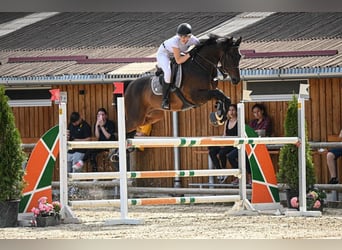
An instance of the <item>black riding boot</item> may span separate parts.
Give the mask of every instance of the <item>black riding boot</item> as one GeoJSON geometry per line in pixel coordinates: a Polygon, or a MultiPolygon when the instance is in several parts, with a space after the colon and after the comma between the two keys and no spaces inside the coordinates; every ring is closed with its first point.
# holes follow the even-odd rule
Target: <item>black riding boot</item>
{"type": "Polygon", "coordinates": [[[162,85],[163,99],[162,104],[162,108],[168,110],[170,109],[169,99],[170,85],[169,83],[165,83],[165,81],[162,85]]]}

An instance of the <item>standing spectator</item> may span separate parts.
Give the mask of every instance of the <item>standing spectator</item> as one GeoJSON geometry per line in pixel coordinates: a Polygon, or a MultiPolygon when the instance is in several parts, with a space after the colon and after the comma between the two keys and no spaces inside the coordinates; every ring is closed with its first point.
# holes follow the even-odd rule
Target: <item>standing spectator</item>
{"type": "MultiPolygon", "coordinates": [[[[235,149],[235,147],[233,146],[210,146],[209,148],[208,146],[209,154],[209,155],[215,168],[218,169],[224,169],[226,168],[227,156],[228,153],[235,149]]],[[[238,132],[237,131],[237,105],[235,104],[231,104],[228,109],[228,118],[224,126],[224,131],[223,136],[237,136],[238,132]]],[[[218,180],[221,184],[222,183],[227,179],[227,176],[217,176],[218,180]]]]}
{"type": "MultiPolygon", "coordinates": [[[[334,149],[330,149],[327,154],[327,163],[329,171],[331,178],[329,181],[329,184],[338,184],[339,182],[338,178],[337,177],[337,159],[342,156],[342,148],[332,148],[334,149]]],[[[342,128],[339,134],[339,138],[342,138],[342,128]]]]}
{"type": "MultiPolygon", "coordinates": [[[[89,124],[84,120],[83,120],[78,112],[72,112],[70,116],[70,121],[67,128],[67,140],[70,141],[89,141],[91,138],[91,128],[89,124]]],[[[84,164],[83,163],[83,159],[85,155],[86,150],[84,149],[71,149],[73,150],[68,150],[67,156],[67,160],[68,172],[80,172],[84,164]]]]}
{"type": "MultiPolygon", "coordinates": [[[[108,119],[108,114],[105,108],[99,108],[97,112],[97,118],[96,123],[94,129],[94,133],[98,141],[113,141],[117,140],[117,130],[114,122],[113,121],[108,119]]],[[[93,172],[97,172],[98,171],[98,167],[96,159],[98,153],[105,151],[109,151],[105,149],[94,149],[87,151],[89,152],[88,156],[86,156],[90,158],[90,162],[92,166],[92,170],[93,172]]]]}

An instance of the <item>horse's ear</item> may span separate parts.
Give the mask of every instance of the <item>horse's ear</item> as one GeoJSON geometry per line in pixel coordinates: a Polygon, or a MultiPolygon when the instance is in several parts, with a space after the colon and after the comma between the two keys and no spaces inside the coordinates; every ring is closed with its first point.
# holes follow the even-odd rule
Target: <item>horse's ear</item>
{"type": "Polygon", "coordinates": [[[242,40],[242,39],[241,35],[236,41],[235,43],[238,47],[239,46],[242,40]]]}
{"type": "Polygon", "coordinates": [[[236,45],[239,46],[242,40],[242,39],[241,35],[237,41],[236,39],[236,45]]]}

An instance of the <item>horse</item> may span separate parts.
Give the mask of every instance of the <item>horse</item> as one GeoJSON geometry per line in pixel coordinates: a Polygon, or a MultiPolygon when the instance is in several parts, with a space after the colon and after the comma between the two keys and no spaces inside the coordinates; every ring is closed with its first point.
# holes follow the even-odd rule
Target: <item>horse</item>
{"type": "Polygon", "coordinates": [[[224,104],[219,119],[226,119],[226,115],[231,101],[221,90],[217,88],[217,71],[219,70],[224,76],[229,75],[231,82],[235,85],[240,82],[240,75],[239,64],[241,57],[239,50],[239,46],[241,42],[241,37],[237,39],[226,36],[219,36],[210,34],[208,39],[200,39],[200,44],[194,47],[191,51],[192,57],[182,64],[182,82],[179,88],[174,87],[170,94],[170,110],[165,110],[161,108],[162,96],[153,93],[151,85],[152,78],[157,76],[145,76],[132,81],[128,85],[124,92],[124,96],[126,117],[126,134],[133,134],[138,127],[147,124],[152,124],[162,119],[165,111],[181,111],[200,106],[212,99],[216,99],[224,104]],[[220,62],[221,66],[217,66],[220,62]]]}

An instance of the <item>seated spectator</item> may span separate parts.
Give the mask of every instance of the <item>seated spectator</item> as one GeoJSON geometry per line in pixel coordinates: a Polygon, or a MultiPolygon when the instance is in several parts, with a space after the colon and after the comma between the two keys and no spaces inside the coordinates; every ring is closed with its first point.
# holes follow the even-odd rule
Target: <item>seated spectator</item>
{"type": "MultiPolygon", "coordinates": [[[[331,178],[328,183],[331,184],[338,184],[339,182],[339,181],[337,177],[337,159],[342,156],[342,148],[332,148],[334,149],[330,149],[327,154],[327,164],[329,171],[329,173],[331,178]]],[[[339,138],[342,138],[342,131],[341,129],[339,136],[339,138]]]]}
{"type": "MultiPolygon", "coordinates": [[[[100,108],[97,112],[97,120],[94,128],[94,132],[96,137],[98,141],[113,141],[117,140],[117,129],[114,122],[113,121],[108,119],[108,115],[106,109],[104,108],[100,108]]],[[[109,151],[106,149],[91,149],[93,150],[88,150],[86,158],[88,159],[89,158],[92,166],[92,170],[93,172],[97,172],[98,171],[98,167],[96,159],[98,153],[105,151],[109,151]]]]}
{"type": "MultiPolygon", "coordinates": [[[[83,120],[78,112],[72,112],[70,116],[70,121],[67,128],[67,140],[70,141],[89,141],[91,138],[91,128],[89,124],[84,120],[83,120]]],[[[84,164],[83,165],[83,161],[85,154],[86,150],[84,149],[71,149],[73,150],[68,150],[67,155],[67,165],[68,171],[69,173],[74,172],[80,172],[84,164]]]]}
{"type": "MultiPolygon", "coordinates": [[[[271,120],[267,114],[265,107],[261,104],[256,104],[252,106],[252,111],[255,118],[254,119],[250,121],[249,126],[255,130],[258,134],[260,136],[270,136],[272,133],[272,125],[271,120]]],[[[236,147],[234,150],[230,152],[227,156],[228,160],[233,168],[238,168],[238,150],[236,147]]],[[[251,171],[249,161],[247,155],[246,156],[246,165],[247,179],[247,183],[251,184],[252,182],[251,175],[251,171]]],[[[233,184],[238,184],[238,178],[236,178],[233,182],[233,184]]]]}
{"type": "MultiPolygon", "coordinates": [[[[208,146],[209,154],[210,158],[216,170],[217,169],[226,169],[227,154],[231,151],[235,149],[234,146],[210,146],[209,148],[208,146]]],[[[224,131],[223,136],[237,136],[237,105],[233,104],[231,104],[228,109],[228,115],[227,113],[228,118],[224,125],[224,131]]],[[[223,183],[227,178],[227,176],[218,176],[217,178],[220,183],[223,183]]]]}
{"type": "Polygon", "coordinates": [[[258,135],[262,137],[267,136],[271,136],[272,134],[272,124],[271,120],[267,114],[265,107],[263,104],[256,104],[252,107],[252,111],[254,118],[254,119],[250,121],[249,126],[255,130],[258,134],[258,135]]]}

